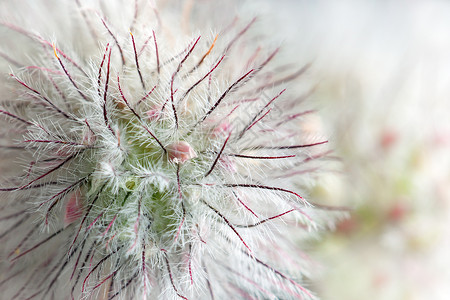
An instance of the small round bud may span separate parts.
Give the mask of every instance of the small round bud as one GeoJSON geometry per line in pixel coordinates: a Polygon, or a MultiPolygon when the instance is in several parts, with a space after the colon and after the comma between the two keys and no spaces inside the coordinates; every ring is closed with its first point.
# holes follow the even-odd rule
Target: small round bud
{"type": "Polygon", "coordinates": [[[231,131],[231,124],[227,121],[226,120],[222,122],[217,126],[213,129],[212,134],[213,137],[219,137],[223,135],[228,135],[231,131]]]}
{"type": "Polygon", "coordinates": [[[172,144],[167,147],[168,155],[169,160],[177,164],[182,164],[191,159],[197,157],[197,155],[193,148],[190,145],[190,144],[184,141],[180,141],[172,144]]]}
{"type": "Polygon", "coordinates": [[[161,109],[159,108],[153,108],[146,112],[147,119],[151,121],[155,121],[159,118],[161,113],[161,109]]]}
{"type": "Polygon", "coordinates": [[[81,191],[79,189],[72,193],[69,199],[66,204],[65,210],[65,214],[64,223],[66,226],[69,225],[79,219],[82,215],[84,210],[81,191]]]}

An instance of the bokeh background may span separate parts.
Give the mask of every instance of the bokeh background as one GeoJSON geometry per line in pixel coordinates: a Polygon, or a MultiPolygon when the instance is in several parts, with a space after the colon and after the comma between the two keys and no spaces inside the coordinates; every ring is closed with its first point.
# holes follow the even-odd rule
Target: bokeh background
{"type": "Polygon", "coordinates": [[[450,299],[450,1],[323,1],[306,1],[268,0],[250,4],[249,12],[258,7],[273,27],[267,29],[268,34],[279,37],[287,47],[285,55],[298,61],[313,61],[313,69],[308,75],[308,80],[317,80],[317,86],[311,97],[322,117],[322,121],[313,120],[313,126],[321,126],[329,137],[337,158],[331,168],[319,176],[319,181],[310,197],[329,204],[350,206],[353,211],[348,219],[338,222],[334,231],[325,235],[311,246],[314,259],[319,262],[313,288],[325,300],[339,300],[380,299],[385,300],[450,299]]]}

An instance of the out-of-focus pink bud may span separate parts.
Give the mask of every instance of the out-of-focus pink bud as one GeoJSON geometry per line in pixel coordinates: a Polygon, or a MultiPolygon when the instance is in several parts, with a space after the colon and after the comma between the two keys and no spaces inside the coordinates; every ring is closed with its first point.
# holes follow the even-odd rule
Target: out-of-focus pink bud
{"type": "Polygon", "coordinates": [[[216,127],[213,129],[212,134],[213,137],[219,137],[223,135],[228,135],[231,131],[231,124],[226,120],[225,120],[216,127]]]}
{"type": "Polygon", "coordinates": [[[161,113],[161,108],[156,107],[146,112],[147,118],[147,119],[151,121],[155,121],[160,117],[161,113]]]}
{"type": "Polygon", "coordinates": [[[87,128],[83,134],[83,138],[82,142],[84,146],[85,145],[89,146],[94,144],[96,140],[96,137],[94,133],[88,128],[87,128]]]}
{"type": "Polygon", "coordinates": [[[407,204],[402,202],[397,201],[396,203],[395,201],[388,211],[388,219],[391,221],[396,222],[400,221],[405,218],[409,211],[407,204]]]}
{"type": "Polygon", "coordinates": [[[228,172],[232,173],[236,173],[237,171],[235,164],[235,162],[228,157],[227,156],[223,156],[222,158],[221,156],[219,160],[221,164],[228,172]]]}
{"type": "Polygon", "coordinates": [[[79,189],[74,192],[71,195],[69,199],[66,204],[64,222],[66,226],[69,225],[74,222],[82,216],[83,214],[84,209],[82,201],[82,195],[80,190],[79,189]]]}
{"type": "Polygon", "coordinates": [[[197,155],[193,148],[187,142],[183,141],[179,141],[172,144],[167,147],[168,156],[169,160],[173,162],[178,164],[186,162],[186,161],[191,159],[197,157],[197,155]]]}
{"type": "Polygon", "coordinates": [[[383,132],[380,138],[380,145],[383,150],[390,150],[395,143],[398,142],[399,138],[398,134],[395,131],[387,130],[383,132]]]}

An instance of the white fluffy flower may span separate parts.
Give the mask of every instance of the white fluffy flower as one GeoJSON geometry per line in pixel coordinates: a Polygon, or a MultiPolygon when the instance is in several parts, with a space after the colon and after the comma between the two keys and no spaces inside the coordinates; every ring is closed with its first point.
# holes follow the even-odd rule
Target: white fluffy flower
{"type": "MultiPolygon", "coordinates": [[[[301,126],[303,116],[313,112],[307,107],[298,107],[310,88],[296,79],[306,72],[309,66],[283,65],[277,58],[278,50],[261,43],[256,20],[230,20],[227,24],[211,20],[214,11],[190,1],[182,7],[175,1],[166,1],[156,7],[143,0],[128,5],[123,1],[56,3],[49,1],[23,2],[33,9],[20,7],[24,20],[10,16],[2,22],[3,45],[0,54],[11,69],[10,78],[3,80],[1,94],[2,146],[4,178],[1,189],[2,254],[8,260],[1,263],[0,292],[12,299],[34,298],[151,299],[308,299],[314,296],[304,287],[307,261],[298,247],[308,228],[314,227],[321,214],[310,206],[300,194],[308,184],[301,179],[312,170],[311,164],[325,155],[324,140],[311,133],[308,126],[301,126]],[[207,30],[193,29],[208,24],[207,30]]],[[[3,2],[3,14],[11,12],[21,4],[3,2]]]]}

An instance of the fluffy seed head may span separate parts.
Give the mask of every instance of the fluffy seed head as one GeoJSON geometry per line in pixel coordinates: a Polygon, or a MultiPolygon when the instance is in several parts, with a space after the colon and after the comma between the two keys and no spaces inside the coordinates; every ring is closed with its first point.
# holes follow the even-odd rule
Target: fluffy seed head
{"type": "MultiPolygon", "coordinates": [[[[17,37],[29,59],[12,51],[16,45],[13,40],[6,42],[4,57],[13,70],[1,95],[2,122],[7,125],[2,138],[3,154],[21,158],[3,162],[14,176],[7,177],[2,184],[2,203],[0,221],[9,224],[0,234],[10,264],[1,264],[0,292],[14,298],[39,297],[107,299],[240,299],[244,298],[273,299],[308,299],[314,297],[303,285],[307,262],[299,248],[299,239],[320,221],[322,205],[315,210],[301,195],[308,184],[302,177],[312,177],[317,168],[310,165],[327,154],[320,137],[302,132],[302,116],[312,111],[298,105],[302,97],[309,93],[307,85],[296,87],[308,66],[280,65],[277,47],[264,52],[258,44],[257,20],[237,21],[214,29],[220,34],[211,34],[211,28],[188,35],[172,17],[185,17],[184,13],[149,7],[145,1],[135,1],[135,6],[116,1],[109,2],[107,7],[77,2],[62,6],[76,16],[73,26],[51,26],[57,37],[53,43],[26,25],[2,22],[3,30],[17,37]],[[120,13],[130,17],[128,27],[115,20],[120,13]],[[4,284],[17,276],[24,278],[16,284],[4,284]],[[70,37],[78,41],[76,45],[71,44],[70,37]]],[[[192,25],[202,14],[201,7],[194,7],[192,25]]]]}

